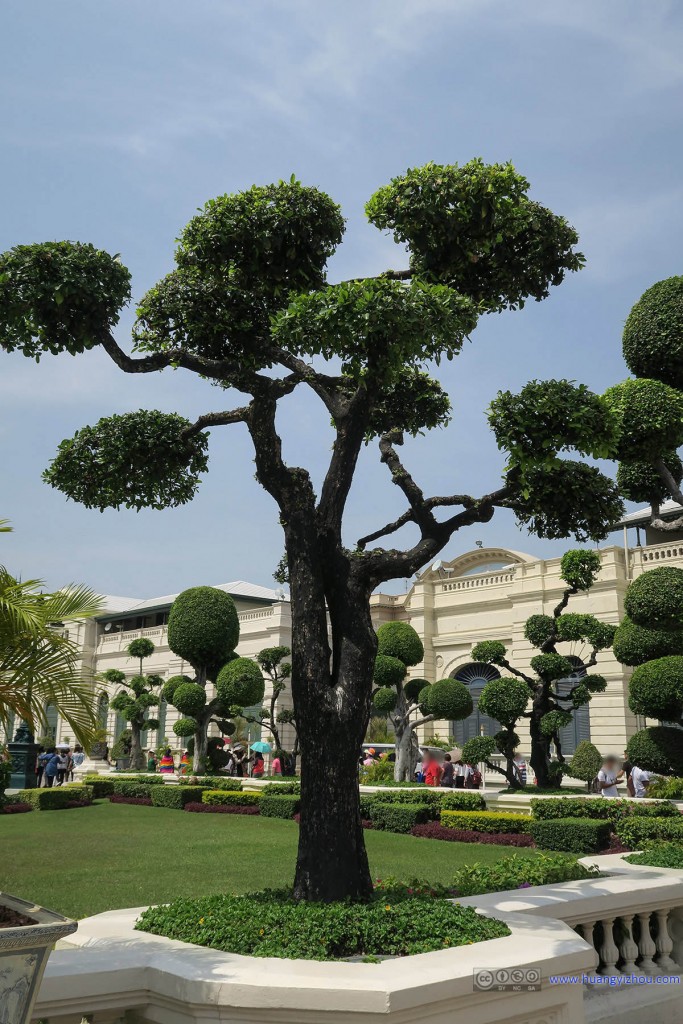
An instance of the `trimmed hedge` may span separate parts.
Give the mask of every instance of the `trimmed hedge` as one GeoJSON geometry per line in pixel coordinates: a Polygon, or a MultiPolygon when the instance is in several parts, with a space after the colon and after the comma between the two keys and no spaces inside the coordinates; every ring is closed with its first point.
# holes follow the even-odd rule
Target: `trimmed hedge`
{"type": "Polygon", "coordinates": [[[31,805],[24,802],[10,802],[0,807],[0,814],[10,814],[32,812],[35,808],[31,805]]]}
{"type": "Polygon", "coordinates": [[[108,798],[110,803],[135,805],[146,806],[152,806],[152,799],[148,796],[132,796],[113,794],[108,798]]]}
{"type": "Polygon", "coordinates": [[[193,785],[201,785],[212,791],[222,790],[226,790],[234,793],[242,790],[243,779],[234,777],[196,776],[192,775],[188,784],[193,785]]]}
{"type": "Polygon", "coordinates": [[[84,783],[92,788],[94,798],[99,799],[111,796],[114,792],[114,780],[110,778],[104,778],[96,775],[90,776],[84,776],[84,783]]]}
{"type": "Polygon", "coordinates": [[[455,811],[445,810],[441,812],[440,822],[444,827],[486,833],[508,833],[523,834],[529,832],[532,820],[530,816],[521,814],[501,812],[455,811]]]}
{"type": "Polygon", "coordinates": [[[87,804],[92,802],[93,794],[92,787],[84,785],[72,785],[74,786],[21,790],[13,798],[19,803],[27,803],[37,810],[56,810],[67,809],[71,803],[87,804]]]}
{"type": "Polygon", "coordinates": [[[195,801],[201,801],[206,787],[196,786],[166,785],[162,787],[154,787],[151,791],[152,804],[156,807],[162,807],[176,809],[183,809],[186,804],[195,801]]]}
{"type": "Polygon", "coordinates": [[[484,798],[479,792],[453,791],[453,792],[441,794],[441,809],[446,810],[469,811],[486,811],[486,803],[484,798]]]}
{"type": "Polygon", "coordinates": [[[530,833],[539,849],[577,853],[596,853],[606,848],[609,844],[612,825],[610,821],[585,818],[557,818],[542,820],[531,820],[530,833]]]}
{"type": "Polygon", "coordinates": [[[152,789],[150,785],[132,780],[115,780],[113,783],[113,795],[124,796],[130,798],[150,798],[152,789]]]}
{"type": "Polygon", "coordinates": [[[285,782],[269,782],[259,791],[268,795],[299,795],[301,790],[301,785],[299,781],[289,781],[285,782]]]}
{"type": "Polygon", "coordinates": [[[535,819],[542,820],[571,817],[578,818],[602,819],[615,821],[634,816],[647,817],[672,817],[679,816],[679,811],[674,805],[665,800],[658,803],[643,803],[632,800],[599,797],[595,798],[562,798],[531,799],[532,814],[535,819]]]}
{"type": "Polygon", "coordinates": [[[679,819],[667,818],[651,818],[633,817],[619,821],[615,824],[615,832],[623,844],[633,849],[640,847],[645,840],[683,840],[683,818],[679,814],[679,819]]]}
{"type": "Polygon", "coordinates": [[[374,827],[381,830],[402,833],[410,833],[411,829],[417,825],[425,823],[435,817],[436,809],[426,804],[400,804],[376,802],[373,807],[371,820],[374,827]]]}
{"type": "Polygon", "coordinates": [[[251,805],[218,804],[214,805],[202,803],[191,802],[186,804],[183,809],[187,812],[200,813],[221,813],[232,814],[255,815],[259,815],[259,807],[251,805]]]}
{"type": "Polygon", "coordinates": [[[530,834],[508,833],[489,833],[445,827],[436,821],[414,826],[411,830],[411,834],[417,837],[447,841],[499,845],[515,847],[534,847],[534,842],[530,834]]]}
{"type": "Polygon", "coordinates": [[[418,789],[386,790],[369,794],[361,794],[371,799],[384,803],[407,804],[427,804],[440,806],[443,794],[430,787],[426,787],[418,789]]]}
{"type": "Polygon", "coordinates": [[[254,792],[231,791],[219,789],[220,790],[207,790],[203,792],[201,802],[205,804],[216,805],[249,806],[258,806],[261,799],[261,794],[254,792]]]}
{"type": "Polygon", "coordinates": [[[261,816],[291,819],[299,811],[300,803],[300,797],[296,794],[285,794],[276,796],[268,794],[263,794],[259,802],[259,809],[261,816]]]}

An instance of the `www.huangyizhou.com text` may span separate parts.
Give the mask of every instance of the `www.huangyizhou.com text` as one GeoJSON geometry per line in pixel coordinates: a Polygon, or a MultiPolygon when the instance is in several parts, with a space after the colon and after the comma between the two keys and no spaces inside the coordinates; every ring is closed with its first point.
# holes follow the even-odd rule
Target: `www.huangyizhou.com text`
{"type": "Polygon", "coordinates": [[[564,984],[585,984],[597,987],[618,987],[632,985],[640,986],[645,985],[680,985],[682,979],[677,975],[662,975],[652,976],[640,974],[603,975],[595,974],[582,974],[584,975],[566,976],[562,975],[549,977],[549,983],[557,985],[564,984]]]}

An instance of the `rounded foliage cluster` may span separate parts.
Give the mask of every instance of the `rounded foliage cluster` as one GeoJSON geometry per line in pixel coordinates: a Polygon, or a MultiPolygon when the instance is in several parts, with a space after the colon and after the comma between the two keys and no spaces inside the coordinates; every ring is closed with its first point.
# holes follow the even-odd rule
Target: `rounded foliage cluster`
{"type": "Polygon", "coordinates": [[[405,666],[413,666],[422,662],[424,655],[424,647],[415,629],[406,622],[386,622],[379,627],[377,631],[378,649],[379,654],[399,659],[405,666]]]}
{"type": "Polygon", "coordinates": [[[530,690],[528,686],[522,679],[512,677],[491,680],[484,687],[479,698],[478,707],[484,714],[508,727],[512,727],[516,721],[525,712],[530,696],[530,690]]]}
{"type": "Polygon", "coordinates": [[[472,657],[474,661],[489,664],[502,664],[506,657],[506,647],[501,641],[482,641],[474,646],[472,650],[472,657]]]}
{"type": "Polygon", "coordinates": [[[506,756],[511,756],[519,745],[520,741],[519,735],[514,730],[507,728],[498,731],[494,736],[495,745],[498,752],[506,756]]]}
{"type": "Polygon", "coordinates": [[[177,675],[176,676],[170,677],[163,686],[161,695],[164,700],[172,704],[175,691],[181,684],[193,683],[193,681],[188,675],[177,675]]]}
{"type": "Polygon", "coordinates": [[[130,273],[116,257],[85,243],[62,241],[18,246],[0,255],[0,345],[7,351],[19,350],[26,356],[39,358],[42,353],[80,353],[97,345],[118,321],[120,311],[130,299],[130,273]]]}
{"type": "Polygon", "coordinates": [[[650,629],[634,624],[627,615],[617,630],[613,645],[613,652],[617,661],[628,666],[639,666],[651,660],[673,655],[683,655],[683,631],[673,630],[650,629]]]}
{"type": "Polygon", "coordinates": [[[262,701],[265,690],[265,684],[261,670],[257,663],[248,658],[239,657],[230,661],[221,668],[216,679],[216,688],[218,696],[225,706],[242,708],[252,706],[262,701]]]}
{"type": "Polygon", "coordinates": [[[174,733],[181,738],[192,736],[197,726],[197,723],[195,719],[188,717],[184,717],[179,719],[174,723],[173,728],[174,733]]]}
{"type": "Polygon", "coordinates": [[[579,542],[604,539],[623,515],[624,507],[616,485],[594,466],[572,460],[558,461],[550,465],[540,463],[527,466],[518,478],[518,493],[509,501],[520,524],[539,537],[549,539],[563,539],[573,535],[579,542]]]}
{"type": "Polygon", "coordinates": [[[510,163],[488,165],[478,158],[460,166],[430,164],[409,170],[378,190],[365,206],[368,218],[377,228],[393,230],[395,241],[408,244],[413,272],[427,280],[446,281],[487,310],[521,307],[529,296],[539,301],[547,296],[550,286],[561,283],[566,272],[580,269],[584,258],[573,250],[579,238],[573,228],[562,218],[528,198],[529,183],[510,163]]]}
{"type": "Polygon", "coordinates": [[[191,682],[189,683],[182,683],[175,688],[172,699],[172,703],[184,716],[196,718],[201,714],[206,704],[206,692],[204,688],[196,683],[191,682]]]}
{"type": "Polygon", "coordinates": [[[648,571],[639,576],[629,585],[624,602],[625,610],[631,621],[638,625],[649,629],[664,630],[669,629],[679,631],[683,623],[683,569],[672,566],[666,566],[648,571]]]}
{"type": "MultiPolygon", "coordinates": [[[[653,504],[659,504],[673,496],[670,488],[665,484],[652,460],[636,460],[629,462],[621,462],[618,467],[617,474],[617,482],[620,492],[628,500],[653,504]]],[[[661,457],[679,487],[683,476],[683,464],[675,451],[661,453],[661,457]]]]}
{"type": "Polygon", "coordinates": [[[200,476],[208,467],[208,435],[200,432],[188,437],[183,433],[192,425],[179,414],[148,410],[101,418],[96,425],[83,427],[70,439],[62,440],[55,457],[42,475],[45,482],[86,507],[103,511],[108,508],[161,509],[178,506],[191,501],[197,490],[200,476]]]}
{"type": "Polygon", "coordinates": [[[566,773],[572,778],[581,780],[588,783],[596,776],[602,765],[602,756],[599,750],[590,741],[584,740],[578,744],[569,764],[565,769],[566,773]]]}
{"type": "Polygon", "coordinates": [[[585,682],[581,682],[573,687],[571,696],[572,708],[577,709],[584,706],[590,702],[593,693],[585,682]]]}
{"type": "Polygon", "coordinates": [[[606,390],[604,397],[617,419],[618,438],[613,454],[619,461],[627,462],[658,458],[662,452],[674,450],[683,445],[683,393],[657,379],[629,379],[606,390]]]}
{"type": "MultiPolygon", "coordinates": [[[[425,372],[413,367],[405,366],[399,377],[390,377],[381,389],[374,395],[370,412],[366,440],[370,440],[388,431],[399,430],[415,436],[422,431],[448,425],[451,418],[451,400],[439,382],[433,379],[425,372]]],[[[356,391],[358,381],[350,376],[350,390],[356,391]]]]}
{"type": "Polygon", "coordinates": [[[572,720],[572,712],[560,709],[549,712],[542,716],[540,723],[541,732],[546,736],[553,736],[561,729],[571,724],[572,720]]]}
{"type": "Polygon", "coordinates": [[[237,645],[239,638],[239,622],[234,601],[230,595],[216,588],[202,586],[187,589],[176,598],[171,607],[168,624],[168,642],[171,649],[177,656],[188,662],[197,670],[203,668],[211,671],[217,669],[227,661],[237,645]]]}
{"type": "MultiPolygon", "coordinates": [[[[634,670],[629,687],[629,707],[633,713],[662,721],[679,721],[683,715],[683,656],[676,655],[658,658],[640,665],[634,670]]],[[[683,732],[680,739],[683,748],[683,732]]]]}
{"type": "Polygon", "coordinates": [[[598,674],[594,673],[583,676],[582,685],[585,685],[591,693],[601,693],[605,691],[607,684],[606,678],[598,674]]]}
{"type": "Polygon", "coordinates": [[[433,715],[438,720],[461,720],[468,717],[472,713],[473,703],[469,690],[465,684],[455,679],[443,679],[432,684],[427,690],[424,700],[428,713],[433,715]]]}
{"type": "Polygon", "coordinates": [[[649,288],[632,308],[626,321],[623,334],[623,353],[626,364],[636,377],[651,378],[665,382],[676,388],[683,389],[683,277],[679,276],[659,281],[649,288]]]}
{"type": "Polygon", "coordinates": [[[571,661],[564,657],[556,653],[538,654],[532,658],[530,663],[533,670],[542,680],[549,682],[562,679],[571,676],[574,671],[574,667],[571,661]]]}
{"type": "Polygon", "coordinates": [[[384,686],[379,688],[373,696],[372,702],[374,711],[381,715],[386,715],[393,711],[396,706],[397,700],[397,691],[391,687],[384,686]]]}
{"type": "Polygon", "coordinates": [[[513,462],[546,461],[560,451],[573,449],[597,457],[608,457],[617,437],[614,416],[604,399],[594,394],[584,385],[577,385],[567,380],[534,380],[525,385],[517,395],[509,391],[500,392],[491,404],[488,417],[499,447],[511,453],[513,462]]]}
{"type": "Polygon", "coordinates": [[[590,589],[601,569],[601,559],[598,552],[582,549],[574,549],[564,553],[561,560],[560,569],[560,576],[571,587],[578,591],[586,591],[590,589]]]}
{"type": "Polygon", "coordinates": [[[375,660],[373,678],[375,685],[382,687],[396,687],[405,678],[406,672],[406,666],[403,661],[395,657],[383,654],[378,654],[375,660]]]}
{"type": "Polygon", "coordinates": [[[462,749],[462,758],[465,763],[474,764],[487,761],[496,750],[498,749],[496,739],[490,736],[475,736],[468,740],[464,745],[462,749]]]}
{"type": "Polygon", "coordinates": [[[608,648],[613,644],[616,628],[610,624],[603,623],[592,615],[581,613],[566,613],[557,618],[557,629],[558,639],[563,642],[587,642],[598,651],[608,648]]]}
{"type": "Polygon", "coordinates": [[[417,703],[420,694],[425,687],[430,685],[427,679],[420,678],[413,678],[406,681],[403,688],[406,699],[410,703],[417,703]]]}
{"type": "Polygon", "coordinates": [[[627,744],[627,754],[630,762],[640,768],[657,774],[679,776],[683,775],[683,745],[681,741],[681,729],[669,726],[657,726],[642,730],[630,738],[627,744]]]}
{"type": "Polygon", "coordinates": [[[128,654],[132,657],[140,659],[144,659],[152,655],[155,649],[154,643],[146,637],[139,637],[130,642],[127,648],[128,654]]]}
{"type": "Polygon", "coordinates": [[[540,648],[545,642],[553,637],[555,633],[555,619],[550,616],[541,614],[537,614],[529,617],[525,622],[524,631],[525,638],[536,648],[540,648]]]}

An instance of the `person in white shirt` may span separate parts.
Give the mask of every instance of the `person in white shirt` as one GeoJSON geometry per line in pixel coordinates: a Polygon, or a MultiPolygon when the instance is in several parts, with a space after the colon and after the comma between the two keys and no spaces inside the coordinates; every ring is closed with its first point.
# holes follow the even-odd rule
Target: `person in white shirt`
{"type": "Polygon", "coordinates": [[[643,798],[647,796],[647,790],[650,784],[651,778],[651,773],[644,770],[634,765],[631,772],[631,777],[634,789],[634,796],[637,798],[643,798]]]}
{"type": "Polygon", "coordinates": [[[597,786],[600,792],[603,797],[618,797],[617,785],[617,781],[624,773],[618,770],[617,759],[611,755],[606,757],[601,768],[598,773],[597,778],[597,786]]]}

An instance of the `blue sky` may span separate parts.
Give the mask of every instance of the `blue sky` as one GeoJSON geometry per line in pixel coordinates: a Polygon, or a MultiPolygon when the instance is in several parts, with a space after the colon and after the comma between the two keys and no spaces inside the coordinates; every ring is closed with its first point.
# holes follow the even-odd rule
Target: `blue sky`
{"type": "MultiPolygon", "coordinates": [[[[295,175],[331,193],[348,217],[346,238],[330,269],[331,280],[402,265],[403,256],[391,240],[363,222],[363,203],[376,188],[407,168],[430,161],[511,160],[531,180],[533,196],[570,220],[578,228],[588,265],[539,304],[483,320],[459,358],[439,373],[455,407],[452,427],[406,446],[406,458],[428,493],[483,492],[497,485],[503,463],[486,423],[485,408],[500,387],[516,389],[532,378],[565,377],[582,381],[599,391],[627,375],[619,350],[622,324],[632,304],[653,281],[681,272],[682,198],[683,7],[675,2],[619,0],[344,0],[344,4],[309,0],[97,0],[27,0],[4,5],[0,44],[1,250],[22,242],[67,238],[89,241],[123,256],[139,296],[171,267],[174,237],[197,208],[212,196],[295,175]]],[[[12,518],[16,532],[3,541],[2,559],[18,574],[45,577],[52,587],[76,578],[106,593],[145,596],[240,578],[268,585],[283,548],[275,507],[254,481],[251,452],[242,426],[213,432],[210,472],[193,504],[164,512],[88,512],[41,483],[40,475],[61,440],[105,414],[147,407],[195,415],[228,406],[223,394],[182,371],[138,378],[122,375],[102,353],[46,358],[37,366],[17,354],[0,359],[0,515],[12,518]]],[[[403,510],[374,449],[364,451],[347,517],[349,542],[403,510]]],[[[298,395],[284,407],[281,422],[287,456],[319,477],[329,452],[329,430],[316,402],[298,395]]],[[[543,542],[518,531],[510,514],[498,513],[492,522],[455,535],[444,555],[449,558],[483,541],[538,553],[560,553],[568,544],[543,542]]],[[[119,339],[126,344],[132,313],[120,324],[119,339]]]]}

